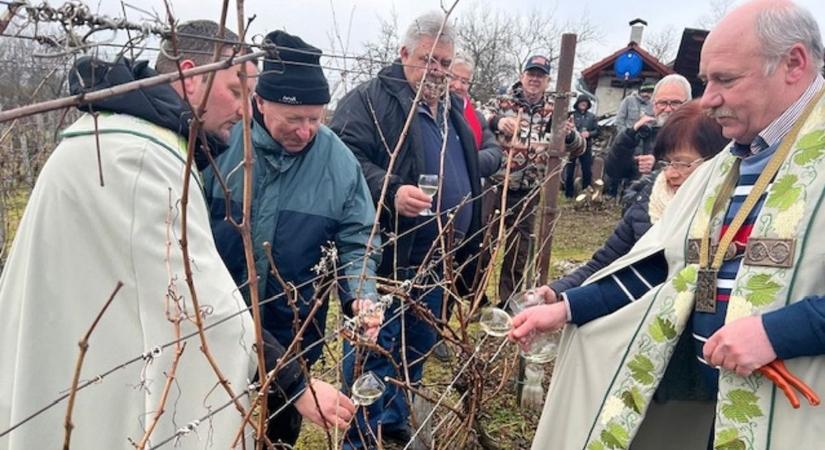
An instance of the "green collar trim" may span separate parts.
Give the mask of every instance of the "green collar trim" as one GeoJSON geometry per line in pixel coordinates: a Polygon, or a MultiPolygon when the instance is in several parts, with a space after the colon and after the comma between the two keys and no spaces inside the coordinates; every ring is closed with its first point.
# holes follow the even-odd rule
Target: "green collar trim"
{"type": "MultiPolygon", "coordinates": [[[[69,131],[61,133],[62,137],[67,138],[92,135],[96,133],[103,134],[128,134],[138,136],[157,144],[166,150],[184,165],[186,164],[186,159],[183,155],[185,154],[185,150],[175,149],[166,142],[154,136],[133,130],[113,128],[107,128],[94,131],[90,130],[82,131],[69,131]]],[[[199,172],[195,169],[193,171],[194,179],[203,192],[203,184],[199,172]]]]}

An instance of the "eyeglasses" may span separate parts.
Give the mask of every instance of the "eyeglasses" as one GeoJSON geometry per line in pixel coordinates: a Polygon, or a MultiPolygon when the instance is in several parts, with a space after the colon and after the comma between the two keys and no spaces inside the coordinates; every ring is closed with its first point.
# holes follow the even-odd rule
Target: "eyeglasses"
{"type": "Polygon", "coordinates": [[[445,71],[449,69],[452,64],[452,59],[440,59],[434,56],[429,58],[428,55],[423,55],[418,59],[422,63],[422,67],[437,67],[445,71]]]}
{"type": "Polygon", "coordinates": [[[473,83],[470,79],[454,75],[453,74],[453,79],[457,81],[463,85],[470,87],[474,84],[473,83]]]}
{"type": "Polygon", "coordinates": [[[654,103],[658,107],[662,108],[669,107],[673,109],[677,108],[685,103],[685,101],[681,100],[659,100],[654,103]]]}
{"type": "Polygon", "coordinates": [[[691,162],[672,161],[660,160],[655,165],[655,169],[663,171],[672,168],[678,172],[684,173],[696,165],[700,164],[704,162],[704,158],[700,158],[691,162]]]}

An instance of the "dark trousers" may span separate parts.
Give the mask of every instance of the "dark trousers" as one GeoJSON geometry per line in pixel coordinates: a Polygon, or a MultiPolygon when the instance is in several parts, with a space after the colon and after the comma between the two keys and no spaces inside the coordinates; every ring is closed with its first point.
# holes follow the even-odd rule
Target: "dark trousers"
{"type": "Polygon", "coordinates": [[[592,150],[588,148],[583,154],[578,157],[572,158],[569,159],[565,166],[565,195],[567,198],[571,198],[575,196],[575,171],[577,161],[580,162],[582,178],[581,188],[583,189],[591,185],[592,181],[592,165],[593,159],[592,150]]]}
{"type": "Polygon", "coordinates": [[[608,171],[606,167],[606,172],[609,176],[606,188],[606,194],[611,197],[616,197],[622,195],[624,186],[628,186],[633,180],[638,179],[640,175],[635,167],[635,161],[633,166],[629,166],[628,170],[616,171],[615,169],[608,171]]]}
{"type": "MultiPolygon", "coordinates": [[[[501,268],[498,289],[499,298],[498,302],[501,306],[511,297],[514,292],[525,289],[527,284],[525,277],[533,231],[535,218],[540,196],[537,191],[522,190],[518,191],[510,191],[507,196],[507,208],[504,222],[505,230],[505,240],[499,245],[504,245],[504,257],[501,268]],[[528,201],[531,191],[535,194],[528,201]]],[[[492,237],[496,238],[498,234],[498,219],[494,220],[492,237]]]]}
{"type": "MultiPolygon", "coordinates": [[[[435,344],[438,334],[432,326],[410,307],[400,312],[400,303],[397,299],[389,310],[385,312],[385,321],[379,333],[377,344],[385,350],[387,354],[359,351],[352,346],[349,341],[344,341],[344,357],[343,366],[344,380],[348,391],[354,381],[355,366],[361,365],[361,373],[372,371],[382,380],[385,376],[400,380],[406,380],[407,374],[412,385],[418,387],[422,378],[425,359],[435,344]],[[386,355],[392,356],[392,361],[387,360],[386,355]],[[408,373],[405,373],[405,360],[407,364],[408,373]]],[[[377,438],[380,426],[384,432],[391,432],[408,426],[409,409],[407,391],[388,382],[382,396],[372,405],[359,407],[356,411],[355,419],[346,435],[342,448],[345,450],[378,448],[377,438]]],[[[413,299],[431,312],[437,318],[441,317],[444,300],[442,287],[435,287],[428,289],[415,289],[412,294],[413,299]]]]}
{"type": "Polygon", "coordinates": [[[296,442],[300,433],[302,421],[302,417],[292,403],[286,405],[286,401],[279,395],[270,394],[267,399],[267,410],[270,417],[267,427],[267,436],[276,448],[281,448],[277,445],[281,443],[293,446],[296,442]],[[273,418],[272,414],[276,414],[273,418]]]}

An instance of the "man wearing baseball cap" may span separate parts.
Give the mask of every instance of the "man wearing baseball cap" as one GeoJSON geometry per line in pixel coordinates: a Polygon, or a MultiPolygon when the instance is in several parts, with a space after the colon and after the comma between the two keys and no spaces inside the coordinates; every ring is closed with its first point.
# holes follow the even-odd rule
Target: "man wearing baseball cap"
{"type": "MultiPolygon", "coordinates": [[[[504,304],[514,292],[526,288],[524,278],[531,240],[533,219],[539,200],[538,191],[542,185],[545,175],[553,109],[553,102],[545,95],[550,79],[551,61],[544,55],[533,55],[526,60],[520,78],[505,95],[498,97],[489,113],[491,129],[496,133],[503,149],[511,154],[511,163],[505,213],[506,240],[505,253],[498,289],[500,304],[504,304]]],[[[572,153],[584,152],[586,142],[575,129],[571,120],[565,123],[565,150],[572,153]]],[[[507,168],[502,167],[491,179],[494,184],[503,184],[507,168]]],[[[498,236],[495,229],[491,236],[498,236]]]]}
{"type": "MultiPolygon", "coordinates": [[[[275,47],[277,58],[265,60],[256,88],[251,129],[254,162],[252,169],[253,184],[251,225],[252,247],[257,274],[263,328],[274,336],[280,346],[287,348],[297,339],[297,351],[283,356],[286,360],[269,401],[270,422],[267,433],[271,440],[293,445],[298,436],[302,416],[323,427],[345,429],[356,410],[351,401],[330,384],[306,376],[300,367],[310,367],[321,356],[328,304],[326,294],[328,287],[323,280],[335,277],[343,310],[350,315],[371,308],[371,301],[364,299],[375,292],[375,273],[380,257],[380,239],[376,236],[368,246],[375,211],[360,164],[339,138],[322,123],[326,105],[330,100],[328,83],[319,64],[320,50],[283,31],[275,31],[266,37],[265,43],[275,47]],[[325,250],[331,243],[337,248],[337,259],[326,263],[325,250]],[[318,297],[324,301],[318,310],[312,311],[318,297]],[[285,293],[286,285],[295,287],[285,293]]],[[[244,159],[243,127],[239,124],[233,130],[228,151],[218,159],[216,170],[208,173],[205,189],[210,200],[210,217],[218,250],[238,285],[243,287],[248,278],[241,233],[233,223],[240,223],[244,190],[244,170],[238,170],[244,159]]],[[[370,315],[361,331],[373,340],[377,334],[380,319],[370,315]]],[[[241,290],[248,296],[248,287],[241,290]]]]}

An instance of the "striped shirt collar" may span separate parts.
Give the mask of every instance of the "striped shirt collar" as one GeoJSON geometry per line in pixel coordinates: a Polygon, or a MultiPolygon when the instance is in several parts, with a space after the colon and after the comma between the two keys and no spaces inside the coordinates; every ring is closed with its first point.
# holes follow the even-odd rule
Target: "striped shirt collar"
{"type": "MultiPolygon", "coordinates": [[[[756,138],[750,144],[750,154],[753,155],[769,147],[775,146],[788,134],[793,126],[801,116],[804,109],[813,98],[825,85],[825,80],[822,75],[818,75],[798,99],[776,119],[760,132],[756,138]]],[[[746,157],[747,155],[736,155],[746,157]]]]}

